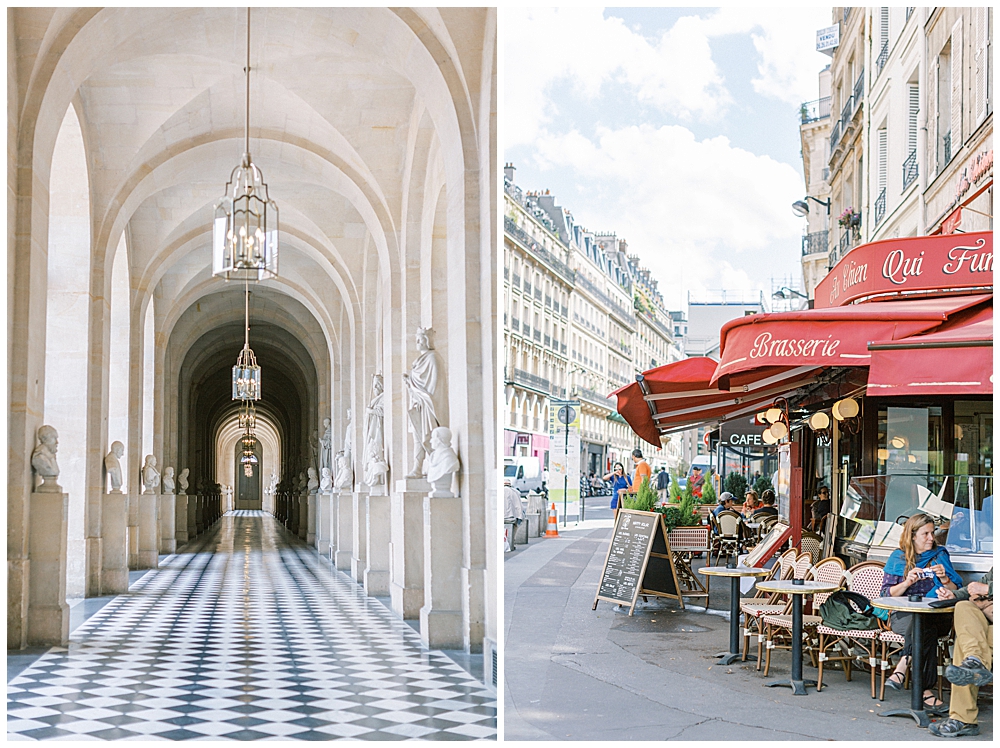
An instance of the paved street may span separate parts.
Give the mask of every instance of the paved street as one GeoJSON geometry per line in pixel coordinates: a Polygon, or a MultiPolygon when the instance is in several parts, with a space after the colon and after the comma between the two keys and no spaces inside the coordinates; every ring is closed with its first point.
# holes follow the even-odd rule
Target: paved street
{"type": "MultiPolygon", "coordinates": [[[[610,520],[589,520],[576,529],[561,530],[559,539],[536,539],[505,557],[505,602],[504,737],[509,740],[593,739],[608,740],[764,740],[832,739],[847,740],[938,740],[907,718],[879,718],[876,712],[909,704],[909,693],[887,692],[886,704],[869,699],[867,674],[855,672],[853,682],[847,684],[841,671],[831,671],[820,694],[811,688],[807,697],[792,696],[788,688],[764,689],[764,679],[751,662],[716,667],[714,654],[728,648],[728,584],[712,585],[711,614],[690,604],[683,613],[675,601],[650,599],[648,605],[640,601],[632,618],[605,601],[590,611],[610,535],[610,520]]],[[[790,676],[790,654],[781,651],[772,656],[771,680],[790,676]]],[[[981,737],[963,740],[992,740],[992,704],[981,700],[981,737]]],[[[815,677],[815,670],[805,665],[806,678],[815,677]]]]}

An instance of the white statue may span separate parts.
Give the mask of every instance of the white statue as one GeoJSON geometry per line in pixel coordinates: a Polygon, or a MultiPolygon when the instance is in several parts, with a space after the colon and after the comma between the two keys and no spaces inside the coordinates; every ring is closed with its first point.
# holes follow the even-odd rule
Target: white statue
{"type": "Polygon", "coordinates": [[[227,507],[232,507],[233,487],[228,485],[226,485],[223,490],[225,497],[225,503],[227,507]]]}
{"type": "Polygon", "coordinates": [[[179,493],[182,495],[186,494],[189,484],[188,478],[189,474],[189,468],[184,468],[178,476],[178,483],[180,487],[179,493]]]}
{"type": "Polygon", "coordinates": [[[124,453],[124,446],[119,440],[112,443],[111,448],[105,459],[105,466],[107,475],[110,481],[111,488],[110,493],[118,494],[122,493],[121,489],[123,482],[122,471],[120,460],[124,453]]]}
{"type": "Polygon", "coordinates": [[[431,451],[428,458],[427,479],[432,487],[432,496],[451,496],[450,490],[453,474],[457,472],[460,466],[458,457],[451,445],[452,433],[447,427],[439,426],[431,432],[431,451]]]}
{"type": "Polygon", "coordinates": [[[277,475],[273,471],[270,475],[268,488],[267,493],[272,496],[275,494],[278,481],[277,475]]]}
{"type": "Polygon", "coordinates": [[[337,471],[335,481],[336,488],[341,489],[351,489],[353,485],[353,471],[347,456],[343,450],[337,453],[336,458],[337,471]]]}
{"type": "Polygon", "coordinates": [[[147,455],[142,470],[142,480],[144,487],[143,494],[150,495],[155,493],[155,488],[160,484],[160,477],[159,473],[156,469],[156,458],[152,455],[147,455]]]}
{"type": "Polygon", "coordinates": [[[439,425],[433,400],[438,374],[438,364],[436,355],[430,341],[431,330],[427,328],[419,328],[416,334],[416,343],[419,354],[412,364],[410,372],[402,375],[408,395],[408,429],[413,436],[414,450],[414,466],[408,477],[424,477],[423,464],[432,430],[439,425]]]}
{"type": "Polygon", "coordinates": [[[332,469],[332,444],[333,440],[332,427],[330,418],[323,418],[323,430],[319,438],[320,447],[319,454],[319,463],[320,471],[325,468],[332,469]]]}
{"type": "Polygon", "coordinates": [[[369,487],[385,484],[388,471],[388,465],[385,458],[384,439],[383,379],[381,374],[375,374],[373,378],[373,396],[366,413],[366,424],[364,460],[364,481],[369,487]]]}
{"type": "Polygon", "coordinates": [[[175,494],[174,472],[174,468],[169,466],[164,469],[162,480],[162,494],[175,494]]]}
{"type": "Polygon", "coordinates": [[[347,424],[345,428],[344,445],[343,450],[348,458],[348,462],[350,463],[353,452],[353,421],[352,411],[349,407],[346,411],[346,416],[347,424]]]}
{"type": "Polygon", "coordinates": [[[326,494],[331,493],[333,489],[333,481],[330,469],[326,467],[321,469],[320,485],[319,492],[326,494]]]}
{"type": "Polygon", "coordinates": [[[309,438],[309,453],[306,462],[307,465],[317,465],[321,457],[321,447],[319,439],[320,435],[319,431],[313,431],[309,438]]]}
{"type": "Polygon", "coordinates": [[[308,473],[308,477],[307,488],[310,494],[315,494],[318,490],[320,485],[315,468],[309,467],[307,471],[308,473]]]}
{"type": "Polygon", "coordinates": [[[62,493],[62,489],[57,482],[59,471],[57,460],[58,434],[55,428],[44,424],[38,429],[37,436],[40,444],[35,447],[32,453],[31,460],[32,469],[43,479],[43,483],[34,490],[40,493],[62,493]]]}
{"type": "Polygon", "coordinates": [[[305,471],[300,471],[298,478],[297,487],[298,492],[301,493],[305,492],[307,490],[308,482],[305,471]]]}

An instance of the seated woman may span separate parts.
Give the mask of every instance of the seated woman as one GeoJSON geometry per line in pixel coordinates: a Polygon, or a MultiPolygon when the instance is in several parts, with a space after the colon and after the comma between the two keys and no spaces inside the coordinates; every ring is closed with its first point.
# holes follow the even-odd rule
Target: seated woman
{"type": "MultiPolygon", "coordinates": [[[[947,550],[935,544],[933,519],[925,514],[918,513],[910,517],[903,527],[899,549],[893,551],[885,565],[882,596],[903,597],[915,594],[936,598],[940,589],[957,590],[962,584],[962,580],[951,564],[947,550]]],[[[924,708],[933,713],[945,713],[948,705],[936,698],[929,686],[937,681],[937,643],[939,638],[949,633],[952,623],[952,614],[937,614],[924,617],[922,621],[921,655],[924,708]]],[[[911,652],[911,629],[913,614],[893,611],[890,617],[891,630],[904,637],[905,643],[899,663],[886,683],[895,690],[902,690],[911,652]]]]}
{"type": "Polygon", "coordinates": [[[620,499],[620,492],[628,490],[631,486],[631,479],[625,472],[622,463],[616,461],[612,472],[603,476],[604,481],[612,480],[612,490],[610,508],[615,510],[616,517],[620,499]]]}
{"type": "Polygon", "coordinates": [[[747,489],[745,496],[745,501],[741,509],[741,513],[746,517],[750,517],[755,510],[761,506],[761,504],[758,499],[756,491],[752,489],[747,489]]]}

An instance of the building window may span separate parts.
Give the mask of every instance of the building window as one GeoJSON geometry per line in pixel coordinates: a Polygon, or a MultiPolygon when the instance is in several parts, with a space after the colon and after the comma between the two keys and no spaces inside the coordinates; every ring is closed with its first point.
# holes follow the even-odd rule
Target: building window
{"type": "Polygon", "coordinates": [[[907,156],[904,162],[902,180],[904,190],[918,177],[917,150],[918,123],[919,107],[919,84],[912,83],[907,85],[908,98],[907,103],[908,108],[907,125],[907,156]]]}
{"type": "Polygon", "coordinates": [[[951,141],[951,58],[949,45],[939,54],[937,62],[937,118],[936,127],[937,131],[936,154],[937,171],[940,172],[951,159],[952,152],[951,141]]]}
{"type": "Polygon", "coordinates": [[[874,212],[874,224],[877,226],[884,216],[886,208],[887,162],[888,149],[887,134],[887,129],[883,127],[877,130],[876,146],[877,150],[876,197],[874,212]]]}

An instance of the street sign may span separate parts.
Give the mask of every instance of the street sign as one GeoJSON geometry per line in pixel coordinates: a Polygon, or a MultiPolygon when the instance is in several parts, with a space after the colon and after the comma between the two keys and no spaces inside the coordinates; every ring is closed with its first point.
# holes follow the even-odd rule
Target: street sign
{"type": "Polygon", "coordinates": [[[564,405],[559,408],[557,414],[558,419],[562,424],[567,425],[571,424],[576,418],[576,411],[572,406],[564,405]]]}

